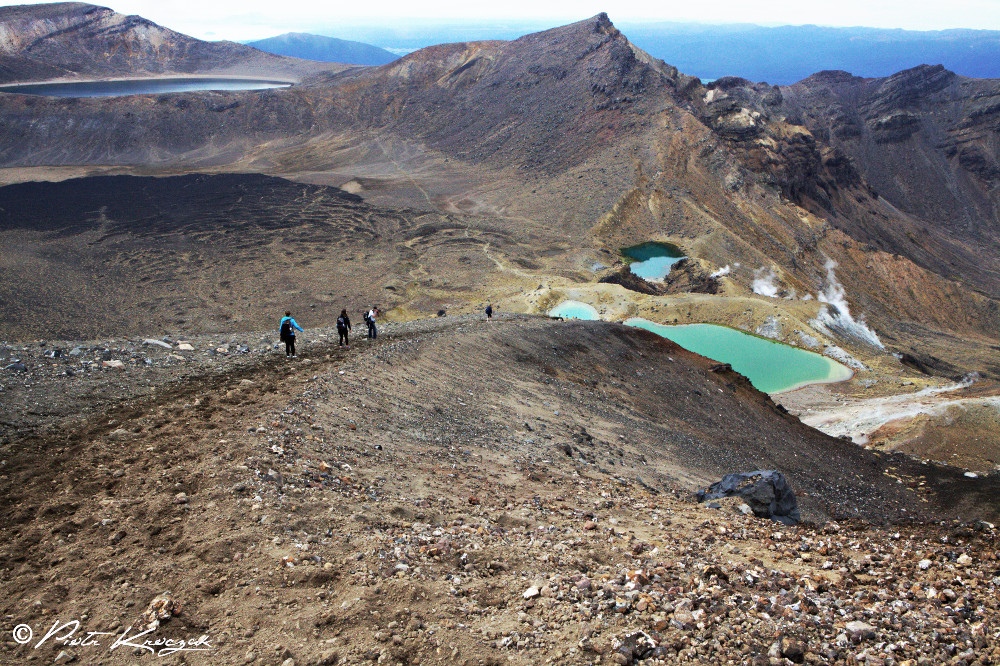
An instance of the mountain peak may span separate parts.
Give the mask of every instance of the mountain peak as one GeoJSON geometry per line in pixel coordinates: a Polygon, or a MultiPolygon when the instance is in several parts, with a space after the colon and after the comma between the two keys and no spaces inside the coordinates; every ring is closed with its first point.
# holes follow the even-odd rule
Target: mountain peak
{"type": "Polygon", "coordinates": [[[607,13],[605,12],[601,12],[589,20],[593,21],[597,30],[604,31],[617,30],[611,21],[607,13]]]}

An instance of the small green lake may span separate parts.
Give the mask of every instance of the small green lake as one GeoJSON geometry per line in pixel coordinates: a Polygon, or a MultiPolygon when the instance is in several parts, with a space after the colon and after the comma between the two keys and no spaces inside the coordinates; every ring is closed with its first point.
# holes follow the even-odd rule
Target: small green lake
{"type": "Polygon", "coordinates": [[[635,275],[647,280],[662,281],[669,273],[673,265],[686,257],[677,247],[667,243],[657,242],[648,242],[638,245],[623,249],[622,254],[631,260],[630,269],[635,275]]]}
{"type": "Polygon", "coordinates": [[[577,301],[568,300],[561,303],[549,312],[549,316],[556,317],[561,317],[565,319],[596,320],[600,319],[598,311],[593,307],[585,303],[577,301]]]}
{"type": "Polygon", "coordinates": [[[778,393],[811,384],[845,381],[853,376],[853,372],[844,365],[819,354],[755,336],[727,327],[709,324],[663,325],[639,318],[625,320],[626,325],[644,329],[671,340],[691,351],[721,363],[728,363],[738,372],[746,376],[757,389],[766,393],[778,393]]]}

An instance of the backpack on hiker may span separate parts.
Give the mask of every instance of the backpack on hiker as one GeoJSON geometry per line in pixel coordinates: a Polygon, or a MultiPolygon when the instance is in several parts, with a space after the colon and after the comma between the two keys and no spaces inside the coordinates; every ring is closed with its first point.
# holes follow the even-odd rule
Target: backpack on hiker
{"type": "Polygon", "coordinates": [[[288,339],[292,337],[292,333],[291,320],[286,320],[282,322],[280,329],[280,340],[283,342],[287,341],[288,339]]]}
{"type": "Polygon", "coordinates": [[[339,316],[336,323],[338,332],[347,332],[347,324],[345,319],[343,316],[339,316]]]}

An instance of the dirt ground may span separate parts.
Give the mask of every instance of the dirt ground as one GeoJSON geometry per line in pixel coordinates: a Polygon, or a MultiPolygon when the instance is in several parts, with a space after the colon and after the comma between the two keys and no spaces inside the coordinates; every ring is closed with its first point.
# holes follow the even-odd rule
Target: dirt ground
{"type": "Polygon", "coordinates": [[[272,347],[274,334],[190,338],[191,352],[128,340],[82,344],[84,353],[48,358],[56,343],[14,349],[26,369],[3,371],[1,470],[4,634],[0,662],[251,664],[434,663],[704,663],[798,662],[886,663],[996,662],[996,535],[990,523],[992,483],[870,452],[803,427],[735,377],[659,338],[605,323],[565,323],[507,314],[491,324],[471,315],[388,325],[374,344],[356,334],[350,349],[338,347],[330,330],[309,330],[299,338],[300,357],[290,361],[272,347]],[[807,523],[791,528],[740,513],[732,502],[714,510],[692,502],[689,492],[724,473],[767,466],[784,470],[797,490],[807,523]],[[146,640],[187,640],[186,650],[168,654],[178,644],[136,647],[146,640]],[[659,652],[637,646],[634,631],[644,631],[659,652]],[[74,646],[88,631],[104,633],[74,646]],[[124,370],[103,365],[121,359],[124,370]]]}

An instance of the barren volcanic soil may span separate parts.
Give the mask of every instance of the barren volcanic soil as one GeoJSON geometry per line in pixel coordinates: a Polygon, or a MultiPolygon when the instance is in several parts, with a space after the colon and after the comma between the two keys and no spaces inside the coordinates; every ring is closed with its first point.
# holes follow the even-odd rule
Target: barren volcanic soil
{"type": "Polygon", "coordinates": [[[996,663],[997,539],[992,526],[974,519],[994,513],[995,478],[970,480],[954,472],[870,452],[804,427],[740,378],[651,334],[603,322],[568,323],[507,314],[491,324],[471,315],[388,325],[373,344],[356,335],[350,350],[336,346],[328,329],[300,334],[300,358],[289,361],[272,348],[274,333],[190,337],[193,352],[130,339],[4,349],[25,367],[3,371],[0,499],[8,509],[0,519],[4,631],[24,623],[35,631],[34,643],[0,645],[3,664],[74,656],[82,663],[135,663],[142,649],[108,649],[116,636],[100,636],[100,646],[35,645],[56,620],[81,620],[84,631],[121,632],[157,621],[156,638],[206,638],[213,651],[174,654],[164,664],[503,663],[765,663],[786,658],[813,663],[857,663],[859,653],[882,659],[996,663]],[[689,491],[727,471],[781,468],[798,492],[807,524],[790,528],[739,513],[732,502],[717,510],[691,503],[689,491]],[[646,630],[658,651],[622,642],[634,630],[646,630]]]}
{"type": "Polygon", "coordinates": [[[205,331],[251,330],[271,324],[263,318],[291,307],[309,322],[333,322],[344,306],[354,311],[377,304],[405,319],[407,311],[426,316],[471,300],[490,286],[490,274],[498,271],[490,255],[520,244],[527,248],[538,236],[504,232],[492,220],[374,206],[338,188],[303,184],[256,174],[193,175],[160,178],[121,176],[81,178],[55,183],[24,183],[0,188],[0,234],[5,250],[0,260],[0,336],[7,338],[86,338],[102,335],[135,335],[157,331],[205,331]]]}

